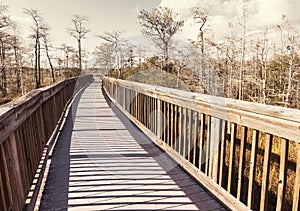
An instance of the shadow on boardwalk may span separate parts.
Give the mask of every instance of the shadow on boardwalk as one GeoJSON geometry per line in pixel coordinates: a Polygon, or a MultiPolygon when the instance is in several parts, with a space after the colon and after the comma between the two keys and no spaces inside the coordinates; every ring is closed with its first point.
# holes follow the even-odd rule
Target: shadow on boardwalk
{"type": "Polygon", "coordinates": [[[39,210],[168,210],[226,210],[191,178],[164,153],[157,147],[104,97],[100,88],[101,83],[97,80],[87,88],[74,102],[72,111],[69,115],[56,145],[54,149],[49,172],[39,210]]]}

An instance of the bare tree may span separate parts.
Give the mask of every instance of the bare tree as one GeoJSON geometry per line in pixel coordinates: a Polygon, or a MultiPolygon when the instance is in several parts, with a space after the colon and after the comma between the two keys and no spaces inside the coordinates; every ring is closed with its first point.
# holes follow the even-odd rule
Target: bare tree
{"type": "Polygon", "coordinates": [[[75,52],[75,49],[71,46],[65,45],[67,44],[62,44],[60,49],[63,50],[65,56],[64,63],[64,68],[68,69],[69,68],[69,64],[70,54],[75,52]]]}
{"type": "Polygon", "coordinates": [[[243,29],[242,46],[241,64],[239,78],[239,100],[243,100],[243,86],[245,71],[245,66],[246,42],[246,33],[247,27],[246,29],[247,15],[247,6],[244,0],[243,2],[243,23],[240,23],[243,29]]]}
{"type": "Polygon", "coordinates": [[[82,39],[86,38],[87,33],[88,33],[91,31],[84,26],[88,19],[86,16],[74,15],[71,19],[74,25],[74,28],[68,28],[67,30],[70,36],[74,37],[77,41],[78,45],[78,49],[79,67],[80,71],[82,71],[82,55],[81,43],[82,39]]]}
{"type": "Polygon", "coordinates": [[[41,32],[44,26],[43,19],[39,11],[35,9],[24,9],[24,13],[28,15],[32,18],[34,22],[34,26],[32,27],[33,33],[30,37],[34,39],[34,46],[35,52],[34,50],[35,59],[34,63],[35,81],[35,87],[38,88],[41,86],[41,64],[40,66],[41,60],[41,46],[40,39],[42,35],[42,32],[41,32]]]}
{"type": "Polygon", "coordinates": [[[2,97],[6,97],[8,93],[7,92],[7,80],[6,55],[7,46],[6,42],[8,38],[9,40],[10,35],[6,32],[8,29],[10,25],[10,20],[8,16],[6,15],[7,7],[8,6],[0,4],[0,52],[1,78],[1,83],[2,97]]]}
{"type": "Polygon", "coordinates": [[[171,39],[176,33],[184,24],[184,22],[179,20],[177,16],[170,8],[164,7],[158,7],[150,11],[144,10],[140,10],[140,15],[137,17],[140,19],[140,23],[142,28],[142,33],[150,38],[163,52],[164,58],[167,63],[169,56],[169,48],[171,39]]]}
{"type": "MultiPolygon", "coordinates": [[[[206,83],[207,78],[202,76],[206,75],[203,73],[205,72],[204,67],[205,66],[204,63],[204,27],[207,21],[208,15],[206,14],[208,14],[207,10],[203,7],[193,7],[191,10],[193,17],[196,23],[200,24],[199,31],[198,39],[197,42],[199,43],[200,41],[201,55],[201,67],[199,76],[204,83],[206,83]]],[[[204,93],[204,89],[200,89],[200,93],[204,93]]],[[[192,43],[193,45],[197,44],[197,43],[193,42],[192,43]]],[[[199,86],[202,87],[204,86],[199,86]]]]}
{"type": "Polygon", "coordinates": [[[264,34],[262,42],[261,51],[261,60],[262,84],[262,98],[261,103],[265,104],[267,99],[267,86],[266,88],[267,80],[267,74],[268,56],[268,38],[267,36],[268,30],[267,27],[264,31],[264,34]]]}
{"type": "Polygon", "coordinates": [[[113,63],[114,58],[113,54],[114,52],[114,48],[113,44],[109,43],[102,43],[101,45],[97,46],[95,52],[94,50],[94,54],[96,57],[96,62],[102,66],[104,66],[106,70],[105,72],[108,73],[108,72],[111,67],[113,63]]]}
{"type": "Polygon", "coordinates": [[[22,58],[21,51],[21,44],[19,39],[17,35],[18,25],[16,22],[12,22],[11,25],[13,32],[12,39],[12,43],[11,43],[14,53],[15,66],[16,70],[17,86],[17,91],[18,93],[20,89],[22,90],[22,94],[24,94],[23,80],[22,67],[21,62],[22,58]]]}
{"type": "Polygon", "coordinates": [[[55,80],[55,75],[54,68],[52,63],[50,54],[49,53],[49,48],[51,48],[49,37],[49,33],[50,27],[45,25],[42,29],[42,39],[44,44],[46,56],[47,56],[48,62],[50,66],[51,70],[51,75],[52,81],[54,84],[55,80]]]}
{"type": "Polygon", "coordinates": [[[176,83],[178,88],[180,84],[179,83],[180,74],[182,74],[183,69],[187,67],[191,59],[192,50],[190,49],[192,48],[191,46],[187,46],[183,45],[182,46],[178,43],[176,43],[176,47],[174,48],[175,50],[173,51],[174,55],[171,55],[173,60],[174,60],[176,66],[177,72],[177,81],[176,83]]]}
{"type": "Polygon", "coordinates": [[[119,31],[105,32],[103,34],[97,35],[97,37],[103,40],[112,45],[116,58],[117,61],[118,77],[119,78],[122,71],[121,59],[121,55],[120,55],[123,48],[127,45],[127,41],[123,36],[124,30],[117,30],[119,31]]]}

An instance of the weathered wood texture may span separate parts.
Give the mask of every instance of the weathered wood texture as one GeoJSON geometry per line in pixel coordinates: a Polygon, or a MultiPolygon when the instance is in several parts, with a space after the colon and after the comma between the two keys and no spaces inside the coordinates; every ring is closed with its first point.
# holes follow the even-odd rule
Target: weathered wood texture
{"type": "Polygon", "coordinates": [[[105,77],[103,84],[105,90],[115,104],[146,134],[156,143],[176,160],[213,194],[219,198],[225,205],[234,210],[252,209],[259,210],[278,209],[276,210],[291,209],[295,211],[299,210],[300,151],[298,146],[300,142],[300,110],[290,109],[210,96],[167,88],[109,78],[105,77]],[[286,182],[289,178],[289,191],[285,192],[288,186],[286,182]],[[273,202],[268,201],[271,195],[273,202]],[[275,186],[276,191],[271,190],[275,186]]]}
{"type": "Polygon", "coordinates": [[[87,76],[79,79],[73,78],[60,82],[51,86],[32,91],[25,96],[17,100],[0,107],[0,195],[0,210],[22,210],[41,159],[46,144],[54,130],[61,115],[68,101],[79,88],[89,80],[93,76],[87,76]]]}

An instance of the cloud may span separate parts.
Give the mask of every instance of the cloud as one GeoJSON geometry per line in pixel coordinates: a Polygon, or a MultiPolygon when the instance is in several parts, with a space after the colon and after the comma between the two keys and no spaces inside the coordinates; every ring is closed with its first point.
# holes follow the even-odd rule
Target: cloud
{"type": "Polygon", "coordinates": [[[295,26],[300,26],[300,18],[299,14],[300,8],[300,0],[226,0],[213,0],[215,1],[207,0],[162,0],[160,6],[169,7],[179,14],[179,17],[185,20],[185,25],[181,34],[185,34],[188,38],[195,37],[198,32],[196,29],[198,28],[192,20],[191,8],[196,6],[200,7],[208,8],[208,21],[206,25],[208,29],[208,25],[214,33],[216,38],[221,38],[229,33],[228,24],[230,22],[234,23],[236,27],[242,30],[242,27],[238,27],[239,23],[242,23],[243,17],[244,1],[245,5],[247,17],[247,27],[250,31],[262,29],[265,25],[280,24],[283,13],[292,21],[295,26]]]}
{"type": "Polygon", "coordinates": [[[300,1],[298,0],[256,0],[257,6],[257,11],[256,18],[259,23],[264,24],[272,24],[279,23],[281,20],[282,15],[286,15],[290,20],[297,24],[299,24],[300,22],[300,18],[299,14],[300,8],[300,1]]]}

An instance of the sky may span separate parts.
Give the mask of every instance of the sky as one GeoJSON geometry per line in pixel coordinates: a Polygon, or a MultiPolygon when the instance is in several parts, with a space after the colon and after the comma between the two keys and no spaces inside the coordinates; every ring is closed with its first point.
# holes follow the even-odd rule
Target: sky
{"type": "MultiPolygon", "coordinates": [[[[88,17],[87,28],[91,30],[81,45],[90,52],[94,51],[95,47],[100,43],[100,39],[95,36],[105,31],[126,30],[125,37],[135,36],[141,34],[141,28],[139,24],[138,15],[141,9],[149,10],[158,6],[164,6],[172,8],[174,12],[178,13],[179,17],[185,21],[185,25],[180,33],[178,33],[180,37],[188,39],[196,39],[198,27],[196,26],[190,12],[191,7],[200,6],[207,8],[208,14],[208,22],[207,27],[211,28],[215,35],[216,39],[220,39],[229,32],[228,22],[233,22],[237,24],[242,22],[243,2],[247,2],[247,9],[248,13],[247,28],[249,32],[262,29],[266,25],[279,24],[283,14],[287,15],[294,25],[300,26],[300,0],[0,0],[3,3],[9,6],[9,13],[11,17],[19,22],[22,28],[21,33],[24,37],[30,31],[30,27],[32,23],[30,17],[23,12],[23,8],[29,8],[38,9],[48,24],[51,28],[50,34],[54,45],[59,46],[64,43],[76,47],[76,40],[68,35],[66,28],[72,27],[71,18],[74,14],[84,15],[88,17]]],[[[237,26],[236,28],[242,29],[242,27],[237,26]]]]}
{"type": "Polygon", "coordinates": [[[125,30],[124,36],[132,36],[140,34],[141,29],[137,17],[141,9],[146,9],[148,10],[157,6],[160,2],[160,0],[0,0],[3,3],[9,6],[8,12],[13,19],[19,22],[22,28],[21,33],[24,34],[28,33],[32,24],[30,17],[24,13],[23,8],[39,10],[46,23],[51,27],[50,35],[54,45],[60,45],[63,43],[76,47],[76,40],[67,34],[67,28],[72,27],[71,17],[76,14],[87,16],[89,20],[85,26],[91,31],[81,45],[89,51],[93,51],[100,40],[100,39],[95,36],[104,32],[104,31],[125,30]]]}

